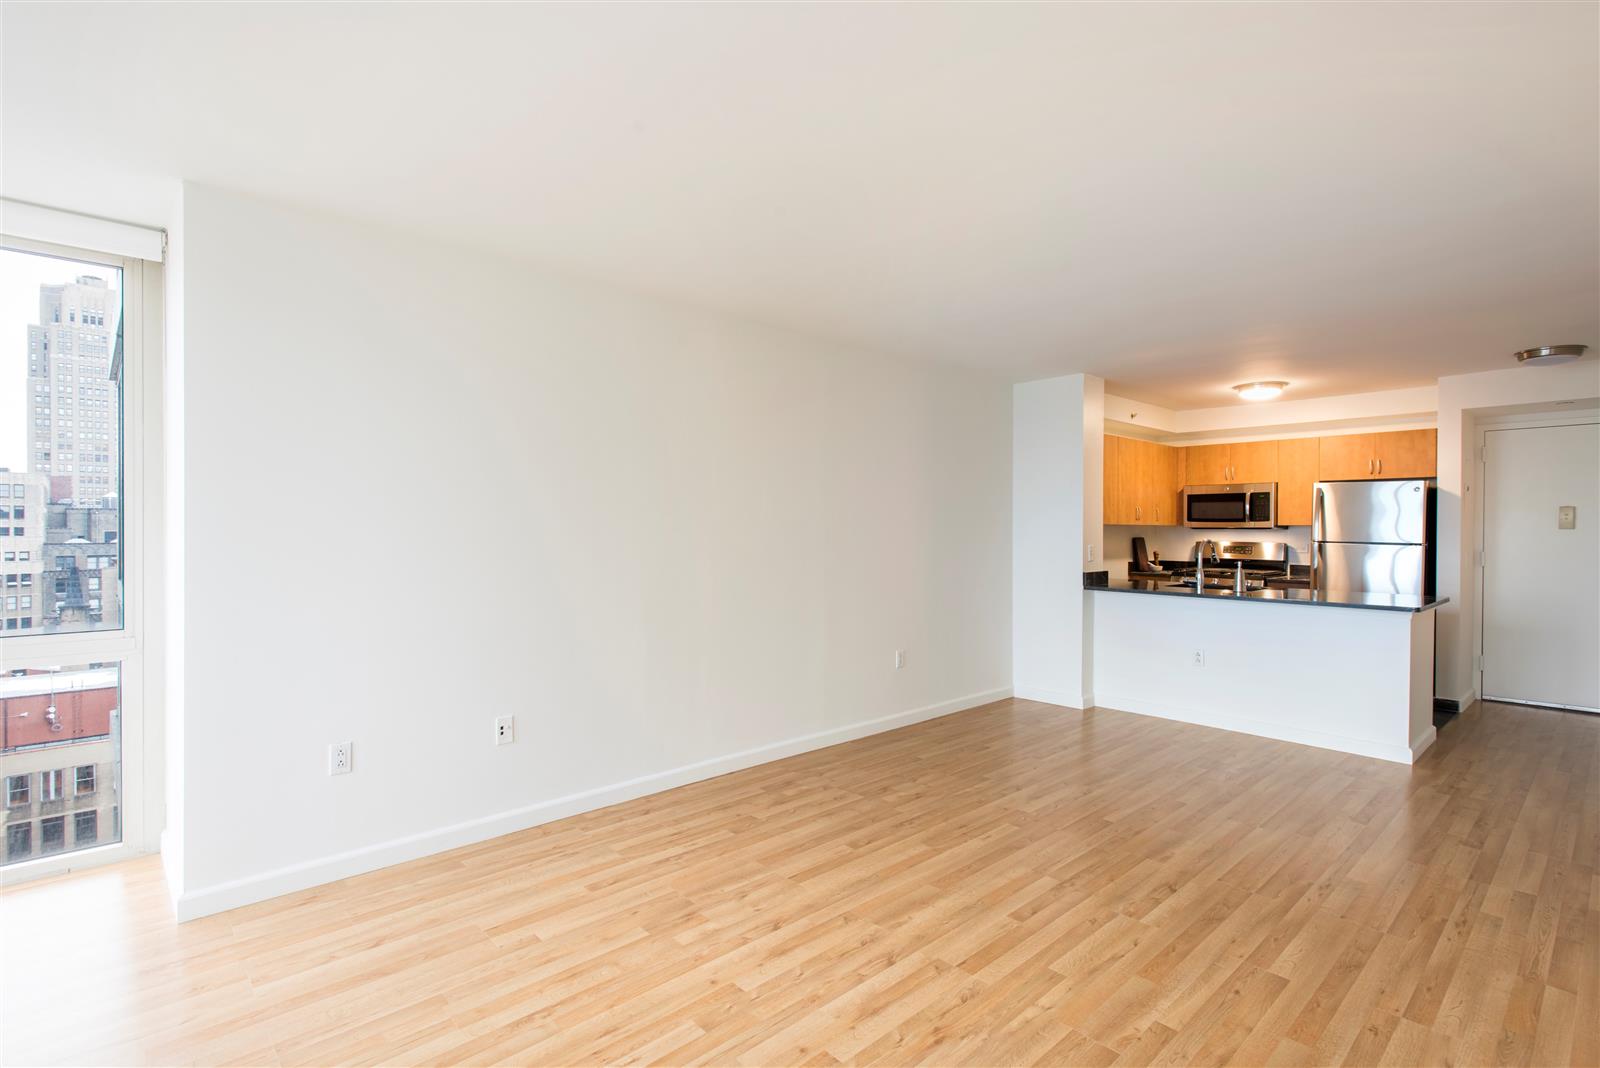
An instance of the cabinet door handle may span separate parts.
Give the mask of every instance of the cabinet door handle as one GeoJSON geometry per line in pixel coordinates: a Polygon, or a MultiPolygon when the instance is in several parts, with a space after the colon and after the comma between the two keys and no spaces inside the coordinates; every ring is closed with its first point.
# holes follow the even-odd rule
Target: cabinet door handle
{"type": "Polygon", "coordinates": [[[1378,474],[1382,474],[1382,462],[1380,457],[1376,461],[1376,469],[1378,474]]]}

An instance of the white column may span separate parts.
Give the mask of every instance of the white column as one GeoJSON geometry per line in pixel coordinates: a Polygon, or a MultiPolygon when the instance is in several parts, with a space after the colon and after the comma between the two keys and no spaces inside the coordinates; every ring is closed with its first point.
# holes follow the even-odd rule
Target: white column
{"type": "Polygon", "coordinates": [[[1083,571],[1097,569],[1102,558],[1102,438],[1104,422],[1104,383],[1094,376],[1074,375],[1015,385],[1013,395],[1013,663],[1015,695],[1081,709],[1092,704],[1092,606],[1083,589],[1083,571]]]}

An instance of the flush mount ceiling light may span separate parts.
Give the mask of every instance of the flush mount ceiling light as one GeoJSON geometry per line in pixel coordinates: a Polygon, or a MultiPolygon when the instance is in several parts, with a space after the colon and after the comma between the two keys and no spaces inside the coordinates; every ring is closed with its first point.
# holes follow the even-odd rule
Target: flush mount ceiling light
{"type": "Polygon", "coordinates": [[[1236,385],[1232,388],[1242,399],[1254,401],[1270,400],[1279,396],[1289,384],[1284,381],[1261,381],[1236,385]]]}
{"type": "Polygon", "coordinates": [[[1518,364],[1525,366],[1534,365],[1539,366],[1569,362],[1578,358],[1586,351],[1587,346],[1580,344],[1564,344],[1566,345],[1542,346],[1520,351],[1515,354],[1518,364]]]}

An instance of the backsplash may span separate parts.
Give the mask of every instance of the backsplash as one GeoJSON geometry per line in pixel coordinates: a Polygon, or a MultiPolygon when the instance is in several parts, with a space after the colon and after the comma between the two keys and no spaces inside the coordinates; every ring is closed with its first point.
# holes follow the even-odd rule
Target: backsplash
{"type": "Polygon", "coordinates": [[[1132,537],[1144,537],[1149,551],[1159,553],[1161,560],[1184,560],[1192,557],[1194,544],[1203,537],[1220,542],[1227,541],[1278,542],[1291,545],[1290,562],[1303,565],[1309,562],[1310,528],[1303,526],[1269,529],[1193,529],[1181,527],[1105,526],[1104,531],[1103,561],[1113,579],[1125,578],[1132,555],[1131,542],[1132,537]]]}

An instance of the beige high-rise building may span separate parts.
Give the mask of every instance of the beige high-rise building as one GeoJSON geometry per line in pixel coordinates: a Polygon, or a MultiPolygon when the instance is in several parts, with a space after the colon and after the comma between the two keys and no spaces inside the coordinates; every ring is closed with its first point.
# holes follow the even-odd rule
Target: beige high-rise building
{"type": "Polygon", "coordinates": [[[40,286],[40,323],[28,326],[28,468],[46,477],[49,501],[93,505],[120,491],[117,457],[119,398],[110,372],[121,295],[99,276],[79,275],[73,283],[40,286]]]}

